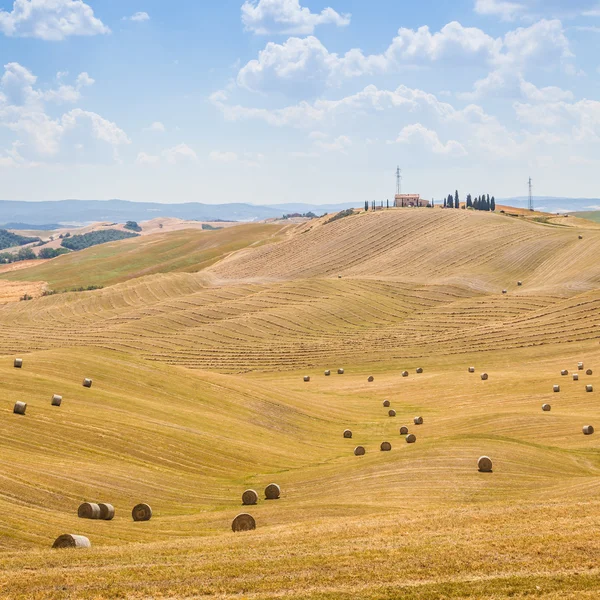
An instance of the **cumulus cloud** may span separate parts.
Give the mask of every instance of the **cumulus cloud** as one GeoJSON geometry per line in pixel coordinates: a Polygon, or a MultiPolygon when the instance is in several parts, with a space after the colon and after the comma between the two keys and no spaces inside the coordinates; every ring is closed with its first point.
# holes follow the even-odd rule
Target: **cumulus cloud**
{"type": "Polygon", "coordinates": [[[145,128],[145,131],[163,133],[167,130],[166,129],[165,125],[161,122],[157,121],[152,123],[149,127],[145,128]]]}
{"type": "Polygon", "coordinates": [[[11,11],[0,10],[0,31],[9,37],[32,37],[50,41],[60,41],[69,36],[87,36],[110,33],[109,29],[95,16],[92,8],[82,0],[15,0],[11,11]]]}
{"type": "Polygon", "coordinates": [[[135,163],[138,165],[154,165],[160,162],[160,156],[151,155],[145,152],[139,152],[136,158],[135,163]]]}
{"type": "Polygon", "coordinates": [[[246,0],[242,6],[242,21],[246,29],[260,35],[275,34],[294,34],[305,35],[312,34],[317,26],[331,24],[339,27],[346,26],[350,23],[351,15],[347,14],[340,14],[331,8],[325,8],[319,13],[312,13],[309,8],[302,7],[299,0],[246,0]]]}
{"type": "Polygon", "coordinates": [[[124,20],[127,20],[135,22],[144,22],[150,20],[150,15],[146,12],[136,12],[136,13],[129,17],[125,17],[124,20]]]}
{"type": "Polygon", "coordinates": [[[162,156],[168,164],[175,165],[183,162],[196,161],[198,158],[195,151],[185,143],[183,143],[163,151],[162,156]]]}
{"type": "Polygon", "coordinates": [[[437,132],[426,128],[421,123],[416,123],[403,128],[396,140],[397,143],[404,144],[409,144],[420,143],[433,153],[450,156],[465,156],[467,152],[463,145],[455,140],[451,140],[444,144],[440,139],[437,132]]]}
{"type": "Polygon", "coordinates": [[[256,59],[250,61],[239,70],[237,77],[238,86],[247,90],[265,92],[277,90],[295,94],[298,90],[318,92],[325,87],[335,85],[350,78],[392,72],[408,67],[435,65],[460,66],[474,66],[493,70],[501,68],[524,71],[533,66],[567,64],[573,55],[560,20],[543,20],[529,27],[511,31],[501,38],[494,38],[477,28],[467,28],[456,22],[449,23],[438,32],[432,33],[426,25],[416,30],[401,28],[384,53],[366,56],[360,49],[353,49],[342,55],[331,53],[314,35],[303,38],[293,37],[281,44],[269,42],[256,59]]]}
{"type": "Polygon", "coordinates": [[[513,20],[524,13],[527,8],[522,4],[505,0],[476,0],[475,5],[475,12],[482,15],[491,16],[497,16],[504,20],[513,20]]]}
{"type": "Polygon", "coordinates": [[[476,13],[486,16],[497,17],[505,21],[512,21],[518,19],[526,19],[539,18],[545,16],[573,17],[580,16],[600,16],[600,6],[597,0],[555,0],[475,0],[474,9],[476,13]]]}
{"type": "MultiPolygon", "coordinates": [[[[89,141],[89,147],[98,142],[113,149],[130,142],[126,133],[114,123],[93,112],[75,108],[58,117],[54,117],[48,114],[46,107],[47,102],[60,103],[72,103],[79,100],[82,88],[93,85],[94,81],[85,71],[77,77],[74,86],[61,83],[57,89],[42,90],[37,87],[37,77],[29,70],[18,63],[8,63],[0,80],[0,126],[15,133],[19,138],[13,142],[13,151],[18,147],[19,156],[25,156],[30,162],[40,157],[58,159],[70,141],[72,148],[84,146],[83,141],[89,141]]],[[[59,73],[57,78],[59,82],[66,77],[66,73],[59,73]]]]}

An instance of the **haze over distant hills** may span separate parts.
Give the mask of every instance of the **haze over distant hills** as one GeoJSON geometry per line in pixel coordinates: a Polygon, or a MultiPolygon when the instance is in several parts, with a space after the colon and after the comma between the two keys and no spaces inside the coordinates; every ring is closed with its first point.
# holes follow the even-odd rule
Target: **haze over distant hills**
{"type": "MultiPolygon", "coordinates": [[[[256,221],[272,218],[279,218],[284,214],[313,212],[318,215],[335,212],[348,208],[357,207],[356,203],[350,202],[322,205],[303,203],[278,204],[261,206],[241,203],[221,204],[188,203],[170,204],[142,202],[133,202],[121,200],[64,200],[62,201],[0,201],[0,224],[9,224],[22,223],[30,225],[45,225],[50,223],[73,224],[83,224],[100,221],[109,221],[122,222],[129,220],[143,221],[162,216],[201,221],[223,220],[230,221],[256,221]]],[[[592,210],[600,206],[600,198],[580,198],[536,197],[535,202],[536,209],[550,212],[592,210]]],[[[527,207],[527,197],[498,199],[498,203],[521,207],[527,207]]]]}

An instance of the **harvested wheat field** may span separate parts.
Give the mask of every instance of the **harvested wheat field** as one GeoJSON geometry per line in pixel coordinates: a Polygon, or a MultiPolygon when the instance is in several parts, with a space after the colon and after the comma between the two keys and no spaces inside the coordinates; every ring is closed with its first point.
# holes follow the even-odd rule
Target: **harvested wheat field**
{"type": "MultiPolygon", "coordinates": [[[[594,533],[600,514],[600,455],[597,434],[584,435],[581,428],[599,423],[596,376],[600,362],[600,230],[573,229],[495,214],[456,211],[400,209],[352,216],[327,224],[326,219],[258,232],[253,224],[226,230],[228,237],[245,230],[243,249],[226,251],[195,270],[186,260],[165,272],[138,277],[123,264],[113,284],[93,292],[63,294],[0,305],[0,461],[0,595],[7,598],[138,598],[299,599],[595,598],[600,594],[599,539],[594,533]],[[231,531],[245,490],[258,490],[258,502],[250,507],[256,530],[231,531]],[[112,520],[77,518],[79,505],[109,501],[116,513],[112,520]],[[576,371],[579,361],[595,373],[578,381],[562,379],[560,395],[552,393],[562,370],[576,371]],[[52,549],[53,542],[63,534],[88,537],[91,547],[52,549]],[[152,507],[152,520],[134,522],[131,509],[142,502],[152,507]],[[263,490],[274,481],[282,490],[278,500],[265,500],[263,490]],[[405,443],[398,430],[406,422],[417,443],[405,443]],[[485,455],[493,461],[492,472],[479,472],[478,459],[485,455]],[[344,377],[323,377],[324,371],[344,365],[344,377]],[[48,401],[57,390],[66,399],[59,410],[48,401]],[[27,402],[26,416],[12,414],[16,401],[27,402]],[[390,419],[383,400],[390,400],[398,418],[390,419]],[[24,358],[24,369],[13,368],[15,355],[24,358]],[[401,260],[409,248],[419,261],[401,260]],[[472,364],[488,381],[467,372],[472,364]],[[393,450],[380,452],[382,440],[388,440],[393,450]],[[84,377],[94,380],[90,390],[81,386],[84,377]],[[353,455],[358,444],[366,449],[364,456],[353,455]],[[423,425],[413,426],[415,415],[423,415],[423,425]],[[552,402],[551,413],[539,408],[552,402]]],[[[62,263],[71,268],[70,255],[41,265],[59,278],[62,263]]],[[[138,248],[140,264],[152,263],[151,235],[138,248]]]]}

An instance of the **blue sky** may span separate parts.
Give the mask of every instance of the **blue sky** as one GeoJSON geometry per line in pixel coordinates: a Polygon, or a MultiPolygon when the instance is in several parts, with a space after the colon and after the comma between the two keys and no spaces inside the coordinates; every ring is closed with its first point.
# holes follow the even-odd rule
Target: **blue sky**
{"type": "Polygon", "coordinates": [[[397,164],[404,170],[404,190],[439,199],[457,188],[464,194],[526,195],[528,176],[532,176],[536,194],[599,198],[600,127],[600,0],[471,0],[406,2],[397,0],[178,0],[0,0],[0,48],[4,66],[0,81],[0,198],[30,200],[73,198],[173,202],[327,203],[391,198],[397,164]]]}

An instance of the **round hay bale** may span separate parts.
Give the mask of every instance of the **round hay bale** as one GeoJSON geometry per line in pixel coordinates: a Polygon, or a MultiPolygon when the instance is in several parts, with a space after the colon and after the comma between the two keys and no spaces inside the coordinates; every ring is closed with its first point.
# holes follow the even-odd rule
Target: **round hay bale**
{"type": "Polygon", "coordinates": [[[236,516],[232,523],[232,532],[241,532],[255,530],[256,528],[256,524],[255,520],[251,515],[243,513],[236,516]]]}
{"type": "Polygon", "coordinates": [[[115,515],[115,509],[113,505],[108,503],[99,503],[98,505],[100,510],[100,514],[99,519],[109,521],[113,519],[115,515]]]}
{"type": "Polygon", "coordinates": [[[268,500],[275,500],[280,498],[281,491],[279,485],[273,483],[268,485],[265,489],[265,498],[268,500]]]}
{"type": "Polygon", "coordinates": [[[479,458],[478,463],[478,468],[480,472],[492,472],[492,461],[489,457],[485,456],[483,456],[479,458]]]}
{"type": "Polygon", "coordinates": [[[78,509],[78,517],[86,519],[100,519],[101,510],[99,504],[86,502],[80,505],[78,509]]]}
{"type": "Polygon", "coordinates": [[[404,426],[402,426],[399,431],[400,431],[400,435],[407,435],[409,431],[408,427],[404,426]]]}
{"type": "Polygon", "coordinates": [[[568,374],[568,370],[562,370],[561,372],[561,376],[567,376],[568,374]]]}
{"type": "Polygon", "coordinates": [[[517,284],[520,288],[523,284],[522,281],[518,281],[517,284]]]}
{"type": "Polygon", "coordinates": [[[418,374],[422,374],[424,371],[422,370],[424,369],[420,367],[416,369],[416,373],[418,374]]]}
{"type": "Polygon", "coordinates": [[[256,505],[258,501],[258,495],[256,491],[252,489],[247,489],[242,495],[242,505],[256,505]]]}
{"type": "Polygon", "coordinates": [[[387,442],[382,442],[380,446],[380,450],[383,451],[391,451],[392,448],[391,443],[387,442]]]}
{"type": "Polygon", "coordinates": [[[593,386],[591,385],[586,385],[586,392],[593,392],[593,386]]]}
{"type": "Polygon", "coordinates": [[[330,370],[326,370],[324,373],[325,376],[329,376],[331,375],[331,371],[330,370]]]}
{"type": "Polygon", "coordinates": [[[546,412],[552,411],[551,410],[551,405],[550,405],[546,403],[542,405],[542,410],[546,412]]]}
{"type": "Polygon", "coordinates": [[[468,369],[469,373],[475,373],[475,367],[469,367],[468,369]]]}
{"type": "Polygon", "coordinates": [[[375,377],[371,376],[368,378],[368,382],[374,382],[374,378],[375,377]]]}
{"type": "Polygon", "coordinates": [[[342,279],[342,275],[338,275],[338,279],[342,279]]]}
{"type": "Polygon", "coordinates": [[[583,362],[579,362],[578,365],[578,370],[584,370],[584,364],[583,362]]]}
{"type": "Polygon", "coordinates": [[[354,455],[357,456],[361,456],[365,455],[365,448],[362,446],[357,446],[354,450],[354,455]]]}
{"type": "Polygon", "coordinates": [[[23,359],[19,358],[15,358],[14,361],[14,368],[22,368],[23,363],[23,359]]]}
{"type": "Polygon", "coordinates": [[[343,434],[343,437],[346,439],[351,439],[353,434],[352,435],[352,431],[348,429],[346,429],[343,434]]]}
{"type": "Polygon", "coordinates": [[[304,379],[303,377],[304,382],[310,382],[310,376],[304,376],[304,379]]]}
{"type": "Polygon", "coordinates": [[[423,417],[419,416],[414,418],[414,424],[417,425],[422,425],[423,423],[423,417]]]}
{"type": "Polygon", "coordinates": [[[90,548],[91,544],[90,540],[86,537],[81,535],[69,534],[63,534],[57,538],[53,544],[52,548],[64,549],[65,548],[90,548]]]}
{"type": "Polygon", "coordinates": [[[486,381],[490,378],[489,377],[487,373],[483,373],[482,375],[481,373],[481,380],[486,381]]]}
{"type": "Polygon", "coordinates": [[[558,385],[554,385],[553,388],[553,392],[555,393],[559,393],[560,391],[560,386],[558,385]]]}
{"type": "Polygon", "coordinates": [[[149,504],[141,503],[137,505],[132,509],[132,517],[134,521],[138,522],[145,521],[149,521],[152,517],[152,510],[149,504]]]}
{"type": "Polygon", "coordinates": [[[390,401],[388,400],[386,400],[383,402],[383,406],[386,407],[390,407],[390,401]]]}
{"type": "Polygon", "coordinates": [[[14,414],[23,415],[25,415],[27,406],[27,403],[21,402],[22,401],[17,401],[14,406],[13,411],[14,414]]]}
{"type": "Polygon", "coordinates": [[[579,235],[579,240],[582,240],[583,239],[583,235],[579,235]]]}
{"type": "Polygon", "coordinates": [[[584,435],[590,435],[594,433],[594,429],[593,426],[589,425],[583,427],[583,431],[584,435]]]}
{"type": "Polygon", "coordinates": [[[83,381],[83,387],[90,388],[91,388],[92,384],[92,380],[88,378],[85,378],[83,381]]]}
{"type": "Polygon", "coordinates": [[[591,376],[593,375],[593,371],[590,369],[589,368],[586,372],[586,375],[591,376]]]}
{"type": "Polygon", "coordinates": [[[579,379],[579,375],[576,373],[575,373],[572,375],[573,381],[578,381],[579,379]]]}
{"type": "Polygon", "coordinates": [[[408,371],[403,371],[402,373],[402,377],[408,377],[409,375],[408,371]]]}
{"type": "Polygon", "coordinates": [[[411,444],[416,442],[416,436],[413,434],[408,434],[405,439],[407,443],[411,444]]]}
{"type": "Polygon", "coordinates": [[[502,294],[507,294],[508,292],[505,288],[503,291],[502,289],[502,294]]]}
{"type": "Polygon", "coordinates": [[[388,412],[389,417],[396,417],[396,411],[392,409],[388,412]]]}
{"type": "Polygon", "coordinates": [[[344,370],[345,369],[342,368],[338,369],[337,373],[340,375],[343,375],[344,374],[344,370]]]}
{"type": "Polygon", "coordinates": [[[51,405],[60,407],[62,402],[62,396],[55,394],[54,394],[52,398],[51,405]]]}

